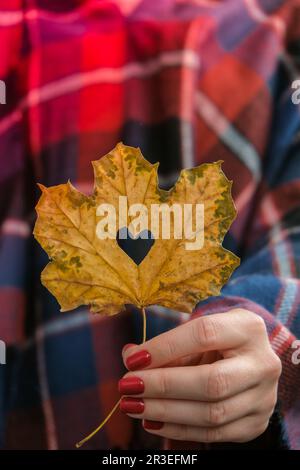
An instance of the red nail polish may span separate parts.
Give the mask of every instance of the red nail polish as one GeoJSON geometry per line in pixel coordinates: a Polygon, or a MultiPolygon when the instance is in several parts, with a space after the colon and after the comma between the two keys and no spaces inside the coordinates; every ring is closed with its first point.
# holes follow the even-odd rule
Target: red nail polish
{"type": "Polygon", "coordinates": [[[139,399],[128,397],[126,397],[121,399],[120,408],[121,411],[127,414],[139,414],[143,413],[145,407],[143,399],[139,399]]]}
{"type": "Polygon", "coordinates": [[[154,430],[159,430],[163,427],[164,423],[163,422],[147,420],[144,420],[143,422],[143,426],[145,429],[154,430]]]}
{"type": "Polygon", "coordinates": [[[132,343],[127,343],[129,344],[125,344],[122,350],[122,353],[123,355],[125,351],[131,347],[136,346],[136,344],[132,343]]]}
{"type": "Polygon", "coordinates": [[[140,378],[136,377],[126,377],[121,379],[120,378],[118,385],[119,393],[122,395],[133,395],[140,394],[144,392],[144,383],[140,378]]]}
{"type": "Polygon", "coordinates": [[[140,369],[142,369],[147,366],[151,363],[151,356],[149,352],[145,350],[143,350],[135,353],[128,357],[126,361],[126,365],[128,369],[132,371],[140,369]]]}

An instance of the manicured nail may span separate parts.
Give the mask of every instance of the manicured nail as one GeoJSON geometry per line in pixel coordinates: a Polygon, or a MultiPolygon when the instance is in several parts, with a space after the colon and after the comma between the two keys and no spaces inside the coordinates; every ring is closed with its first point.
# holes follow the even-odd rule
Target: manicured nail
{"type": "Polygon", "coordinates": [[[119,380],[118,387],[119,393],[122,395],[134,395],[143,393],[145,388],[143,380],[137,377],[126,377],[119,380]]]}
{"type": "Polygon", "coordinates": [[[121,399],[120,406],[120,410],[125,413],[128,414],[139,414],[143,413],[145,407],[143,399],[138,399],[129,397],[125,397],[121,399]]]}
{"type": "Polygon", "coordinates": [[[143,426],[145,429],[154,430],[159,430],[163,427],[164,423],[163,422],[147,420],[144,420],[143,422],[143,426]]]}
{"type": "Polygon", "coordinates": [[[142,369],[147,366],[151,363],[151,356],[149,352],[145,350],[143,350],[135,353],[128,357],[126,361],[126,365],[128,369],[132,371],[140,369],[142,369]]]}
{"type": "Polygon", "coordinates": [[[122,353],[123,355],[125,351],[131,347],[136,346],[136,344],[132,343],[127,343],[129,344],[125,344],[122,350],[122,353]]]}

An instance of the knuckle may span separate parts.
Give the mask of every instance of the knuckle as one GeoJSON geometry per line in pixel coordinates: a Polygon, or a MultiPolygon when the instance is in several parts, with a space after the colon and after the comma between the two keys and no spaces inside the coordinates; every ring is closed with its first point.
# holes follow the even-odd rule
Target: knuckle
{"type": "Polygon", "coordinates": [[[216,399],[217,400],[225,397],[227,393],[228,389],[228,380],[227,375],[220,366],[216,365],[216,366],[212,367],[207,380],[207,394],[208,398],[216,399]]]}
{"type": "Polygon", "coordinates": [[[239,308],[241,309],[234,309],[235,314],[242,320],[251,331],[258,332],[266,331],[266,328],[265,323],[262,317],[255,313],[251,311],[245,309],[239,308]]]}
{"type": "Polygon", "coordinates": [[[269,358],[268,363],[268,373],[270,378],[276,381],[278,380],[282,372],[282,364],[280,359],[275,352],[272,351],[269,358]]]}
{"type": "Polygon", "coordinates": [[[222,439],[222,433],[221,429],[217,428],[206,428],[204,432],[204,442],[211,443],[216,442],[220,442],[222,439]]]}
{"type": "Polygon", "coordinates": [[[212,345],[215,343],[217,336],[215,320],[208,316],[206,317],[200,318],[196,321],[195,321],[193,326],[192,331],[193,338],[196,344],[201,344],[205,343],[207,345],[212,345]]]}
{"type": "Polygon", "coordinates": [[[234,438],[231,440],[238,443],[245,443],[253,440],[259,436],[264,433],[269,424],[264,421],[256,419],[251,419],[251,421],[245,421],[245,424],[247,423],[247,425],[245,425],[241,429],[237,430],[237,428],[234,432],[234,438]]]}
{"type": "Polygon", "coordinates": [[[262,380],[266,383],[278,383],[280,377],[282,372],[282,364],[280,359],[277,355],[272,349],[271,346],[268,346],[263,358],[259,367],[260,373],[262,380]]]}
{"type": "Polygon", "coordinates": [[[159,395],[165,397],[165,396],[169,396],[170,388],[169,380],[166,374],[163,370],[161,370],[158,376],[158,387],[159,395]]]}
{"type": "Polygon", "coordinates": [[[249,324],[253,321],[253,317],[256,317],[257,315],[251,311],[243,308],[235,308],[231,310],[231,314],[234,314],[239,320],[244,322],[245,323],[249,324]]]}
{"type": "Polygon", "coordinates": [[[272,390],[270,394],[269,392],[266,397],[258,402],[257,406],[253,410],[255,415],[259,417],[267,416],[269,420],[272,415],[274,411],[277,401],[277,390],[272,390]]]}
{"type": "Polygon", "coordinates": [[[167,413],[168,415],[167,405],[165,404],[165,400],[157,400],[157,407],[154,420],[165,422],[169,421],[168,420],[167,417],[168,419],[167,413]]]}
{"type": "Polygon", "coordinates": [[[234,314],[237,324],[240,324],[240,331],[241,337],[247,342],[257,339],[257,337],[261,338],[263,337],[267,338],[267,332],[265,323],[262,317],[255,313],[246,309],[238,308],[231,311],[234,314]]]}
{"type": "Polygon", "coordinates": [[[171,339],[167,339],[165,340],[165,344],[164,346],[167,352],[168,357],[173,358],[175,357],[176,353],[176,346],[175,342],[171,339]]]}
{"type": "Polygon", "coordinates": [[[226,413],[225,406],[223,402],[215,402],[217,403],[212,403],[208,405],[208,425],[213,426],[218,426],[224,424],[226,420],[226,413]]]}
{"type": "Polygon", "coordinates": [[[277,390],[275,390],[271,395],[268,403],[265,408],[265,412],[267,409],[268,414],[268,418],[270,418],[272,415],[276,406],[278,398],[277,397],[277,390]]]}
{"type": "Polygon", "coordinates": [[[248,321],[249,329],[250,327],[252,333],[259,334],[266,333],[266,326],[264,320],[258,315],[254,313],[250,312],[249,311],[248,321]]]}

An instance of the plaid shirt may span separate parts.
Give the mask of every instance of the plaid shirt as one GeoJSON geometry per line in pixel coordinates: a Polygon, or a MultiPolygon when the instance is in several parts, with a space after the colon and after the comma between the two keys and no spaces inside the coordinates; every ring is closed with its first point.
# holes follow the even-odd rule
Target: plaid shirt
{"type": "MultiPolygon", "coordinates": [[[[222,159],[225,174],[234,181],[233,190],[238,216],[223,244],[239,255],[243,261],[220,296],[199,304],[194,317],[241,306],[261,315],[265,321],[272,346],[282,360],[283,368],[279,389],[277,410],[267,431],[253,443],[234,445],[230,447],[275,446],[300,449],[300,365],[292,364],[293,342],[300,334],[300,118],[299,107],[292,103],[292,80],[299,78],[300,0],[142,0],[113,2],[97,0],[2,0],[0,6],[0,77],[6,83],[7,103],[0,105],[0,234],[0,339],[7,343],[7,365],[0,365],[0,443],[4,449],[67,449],[97,426],[118,399],[117,382],[125,371],[120,357],[124,343],[141,341],[141,318],[135,308],[111,318],[90,315],[86,308],[62,314],[54,298],[40,284],[40,274],[48,259],[33,238],[34,206],[39,196],[36,181],[49,186],[71,180],[80,191],[91,192],[93,181],[91,162],[107,152],[120,140],[129,145],[138,146],[151,162],[160,161],[160,185],[166,189],[173,184],[181,168],[222,159]]],[[[142,430],[139,423],[117,412],[105,427],[84,449],[102,448],[215,447],[184,443],[168,443],[142,430]]],[[[150,337],[171,328],[188,317],[166,309],[152,307],[148,314],[150,337]]]]}

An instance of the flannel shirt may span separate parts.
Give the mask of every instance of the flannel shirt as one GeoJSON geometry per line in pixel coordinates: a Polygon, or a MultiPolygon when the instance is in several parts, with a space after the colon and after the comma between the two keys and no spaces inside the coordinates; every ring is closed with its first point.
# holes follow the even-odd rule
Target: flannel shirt
{"type": "MultiPolygon", "coordinates": [[[[7,343],[7,364],[0,366],[0,441],[2,449],[73,449],[75,443],[96,427],[118,399],[117,382],[125,370],[120,356],[124,343],[141,341],[141,316],[135,308],[110,318],[91,315],[85,307],[62,314],[56,301],[40,283],[40,274],[48,258],[32,237],[36,203],[40,193],[35,182],[50,186],[71,180],[80,191],[91,192],[93,183],[91,161],[105,154],[121,139],[126,145],[138,146],[151,162],[160,161],[160,185],[167,189],[175,182],[181,168],[222,159],[224,172],[233,182],[233,195],[239,213],[223,244],[241,257],[241,264],[219,296],[200,303],[192,316],[204,315],[239,306],[255,312],[265,320],[271,345],[282,360],[283,370],[279,386],[277,409],[266,432],[251,443],[222,445],[237,448],[268,447],[300,449],[300,367],[292,359],[295,338],[300,337],[300,119],[299,106],[292,103],[292,81],[300,77],[300,0],[135,0],[118,2],[95,0],[1,0],[0,5],[0,79],[6,83],[6,104],[0,104],[0,339],[7,343]]],[[[139,422],[117,412],[101,431],[83,449],[215,448],[197,443],[167,442],[144,431],[139,422]]],[[[148,312],[149,338],[188,320],[185,315],[153,306],[148,312]]]]}

